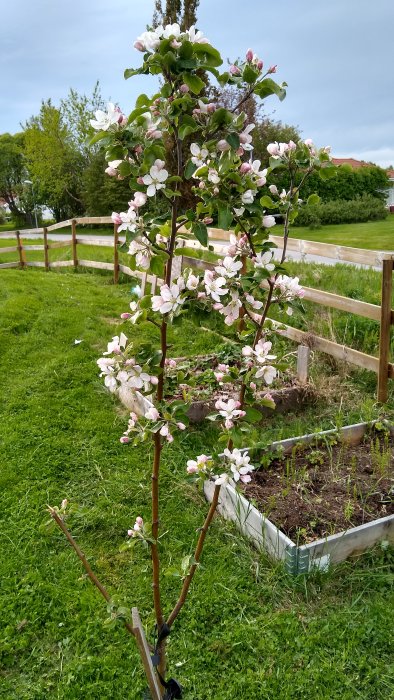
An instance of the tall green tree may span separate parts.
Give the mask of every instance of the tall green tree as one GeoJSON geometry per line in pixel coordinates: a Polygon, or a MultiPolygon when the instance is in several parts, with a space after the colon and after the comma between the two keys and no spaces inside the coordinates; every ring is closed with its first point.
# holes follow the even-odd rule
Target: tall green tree
{"type": "Polygon", "coordinates": [[[31,191],[24,182],[29,176],[26,160],[24,153],[24,134],[20,133],[13,135],[7,133],[0,135],[0,198],[4,199],[8,206],[14,219],[22,224],[32,225],[33,219],[32,215],[33,205],[31,191]]]}
{"type": "Polygon", "coordinates": [[[162,0],[155,0],[155,9],[153,17],[153,26],[157,26],[160,24],[166,25],[167,24],[178,23],[183,31],[189,28],[197,23],[197,9],[199,5],[199,0],[165,0],[164,4],[162,0]]]}

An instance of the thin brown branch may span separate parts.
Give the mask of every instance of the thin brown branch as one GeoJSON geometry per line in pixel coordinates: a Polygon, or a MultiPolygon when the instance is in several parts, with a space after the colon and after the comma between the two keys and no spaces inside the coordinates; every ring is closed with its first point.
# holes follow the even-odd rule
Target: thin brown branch
{"type": "Polygon", "coordinates": [[[221,486],[215,486],[212,502],[203,526],[201,529],[194,555],[194,561],[184,581],[179,598],[167,621],[168,626],[171,627],[181,610],[186,601],[187,595],[196,570],[199,563],[207,533],[217,507],[221,486]]]}
{"type": "MultiPolygon", "coordinates": [[[[104,586],[97,577],[91,568],[91,567],[84,554],[69,531],[63,519],[54,508],[48,506],[48,510],[52,518],[65,535],[68,541],[73,548],[85,569],[90,580],[99,591],[103,597],[107,602],[111,602],[111,597],[104,586]]],[[[123,623],[128,632],[133,636],[135,635],[132,625],[123,619],[123,623]]]]}

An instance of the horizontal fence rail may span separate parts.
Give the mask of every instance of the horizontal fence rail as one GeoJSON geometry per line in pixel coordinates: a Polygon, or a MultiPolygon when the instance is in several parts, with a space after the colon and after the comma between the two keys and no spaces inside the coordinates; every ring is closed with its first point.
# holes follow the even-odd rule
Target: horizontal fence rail
{"type": "MultiPolygon", "coordinates": [[[[324,307],[336,309],[373,320],[380,324],[379,358],[290,326],[272,321],[275,332],[291,340],[322,352],[341,360],[371,371],[378,375],[378,401],[385,402],[388,397],[388,379],[394,379],[394,365],[389,362],[391,327],[394,323],[394,312],[391,307],[392,281],[394,254],[388,251],[367,250],[288,238],[287,251],[299,254],[303,257],[312,255],[340,262],[380,267],[382,271],[382,294],[380,306],[309,287],[304,287],[304,299],[324,307]]],[[[111,217],[81,217],[57,223],[41,229],[1,232],[0,238],[16,237],[17,245],[0,248],[0,253],[18,252],[19,261],[0,263],[0,268],[34,267],[43,268],[47,270],[66,267],[82,267],[112,271],[114,276],[114,284],[118,283],[120,273],[141,280],[141,294],[145,293],[147,283],[151,286],[151,293],[164,282],[153,275],[132,270],[128,266],[119,263],[118,245],[119,241],[117,226],[113,224],[111,217]],[[77,245],[106,247],[113,249],[113,262],[97,261],[77,258],[77,245]],[[108,235],[108,241],[94,237],[82,238],[77,236],[77,225],[113,225],[113,236],[108,235]],[[72,248],[72,260],[50,261],[49,250],[64,248],[72,248]],[[48,241],[48,233],[71,227],[71,238],[63,241],[48,241]],[[21,237],[25,234],[41,234],[45,244],[24,244],[21,237]],[[28,251],[44,251],[44,261],[28,261],[25,256],[28,251]]],[[[205,270],[214,268],[216,264],[192,257],[179,257],[174,266],[175,277],[187,266],[205,270]]],[[[210,228],[209,241],[213,246],[214,251],[220,253],[229,241],[229,232],[222,229],[210,228]]],[[[279,248],[283,250],[283,238],[272,235],[268,239],[279,248]]],[[[187,241],[187,247],[202,248],[197,241],[187,241]]]]}

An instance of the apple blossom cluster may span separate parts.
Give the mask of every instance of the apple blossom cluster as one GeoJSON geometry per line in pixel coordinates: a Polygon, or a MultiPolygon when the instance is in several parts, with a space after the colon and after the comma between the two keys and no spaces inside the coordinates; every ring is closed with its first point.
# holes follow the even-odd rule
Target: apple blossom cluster
{"type": "Polygon", "coordinates": [[[127,532],[128,537],[131,537],[142,536],[142,532],[144,524],[143,519],[141,516],[137,516],[136,519],[135,523],[132,529],[129,529],[127,532]]]}
{"type": "Polygon", "coordinates": [[[230,398],[229,400],[220,399],[216,401],[215,406],[217,410],[219,415],[224,419],[224,427],[228,430],[234,427],[234,422],[242,418],[246,415],[246,412],[240,408],[241,404],[240,402],[230,398]]]}
{"type": "Polygon", "coordinates": [[[135,40],[134,47],[139,51],[153,53],[159,48],[161,40],[165,39],[170,40],[170,45],[172,49],[179,49],[182,45],[182,40],[186,40],[192,43],[209,43],[209,40],[205,38],[202,32],[196,30],[194,26],[182,32],[178,22],[164,26],[160,24],[156,29],[144,32],[135,40]]]}
{"type": "MultiPolygon", "coordinates": [[[[304,297],[305,291],[299,284],[299,278],[297,277],[293,278],[286,275],[278,275],[274,282],[275,298],[276,301],[283,304],[288,304],[292,302],[296,299],[300,299],[304,297]]],[[[287,305],[286,313],[291,316],[293,312],[291,307],[287,305]]]]}
{"type": "Polygon", "coordinates": [[[262,379],[267,385],[271,385],[277,374],[277,370],[268,362],[277,359],[277,356],[270,354],[272,343],[261,338],[254,348],[250,346],[244,346],[242,349],[242,355],[247,361],[248,369],[257,369],[254,375],[254,379],[262,379]]]}
{"type": "Polygon", "coordinates": [[[204,479],[213,478],[216,486],[221,485],[227,482],[236,482],[248,483],[251,481],[250,472],[254,470],[254,466],[250,464],[250,458],[246,452],[242,452],[238,449],[229,450],[227,447],[219,457],[221,466],[227,469],[219,475],[214,475],[213,471],[215,467],[215,463],[212,457],[203,454],[196,457],[196,460],[187,460],[187,474],[194,477],[198,477],[204,479]]]}
{"type": "Polygon", "coordinates": [[[141,366],[137,364],[135,359],[128,356],[126,352],[127,337],[122,332],[119,336],[114,336],[112,340],[107,347],[107,351],[102,354],[105,355],[97,360],[97,364],[101,370],[100,377],[104,377],[104,383],[111,393],[115,393],[120,386],[132,391],[137,391],[141,390],[146,393],[151,392],[153,387],[159,382],[157,376],[151,375],[143,370],[141,366]]]}
{"type": "Polygon", "coordinates": [[[186,424],[175,419],[166,420],[162,418],[157,408],[153,404],[145,409],[143,416],[138,416],[135,412],[131,412],[127,428],[120,440],[121,444],[127,444],[131,442],[130,433],[136,433],[138,438],[142,441],[146,439],[149,432],[159,433],[168,443],[172,443],[174,439],[171,430],[177,429],[182,431],[186,429],[186,424]]]}

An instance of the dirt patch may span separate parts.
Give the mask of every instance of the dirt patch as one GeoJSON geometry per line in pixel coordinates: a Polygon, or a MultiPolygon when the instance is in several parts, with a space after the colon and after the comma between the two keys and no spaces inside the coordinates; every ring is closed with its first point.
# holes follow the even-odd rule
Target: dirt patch
{"type": "Polygon", "coordinates": [[[243,488],[245,494],[267,518],[298,544],[304,544],[316,539],[325,537],[394,513],[394,471],[393,438],[387,435],[368,435],[359,445],[342,444],[333,440],[327,445],[296,445],[290,454],[273,460],[266,466],[262,466],[252,474],[252,481],[243,488]]]}

